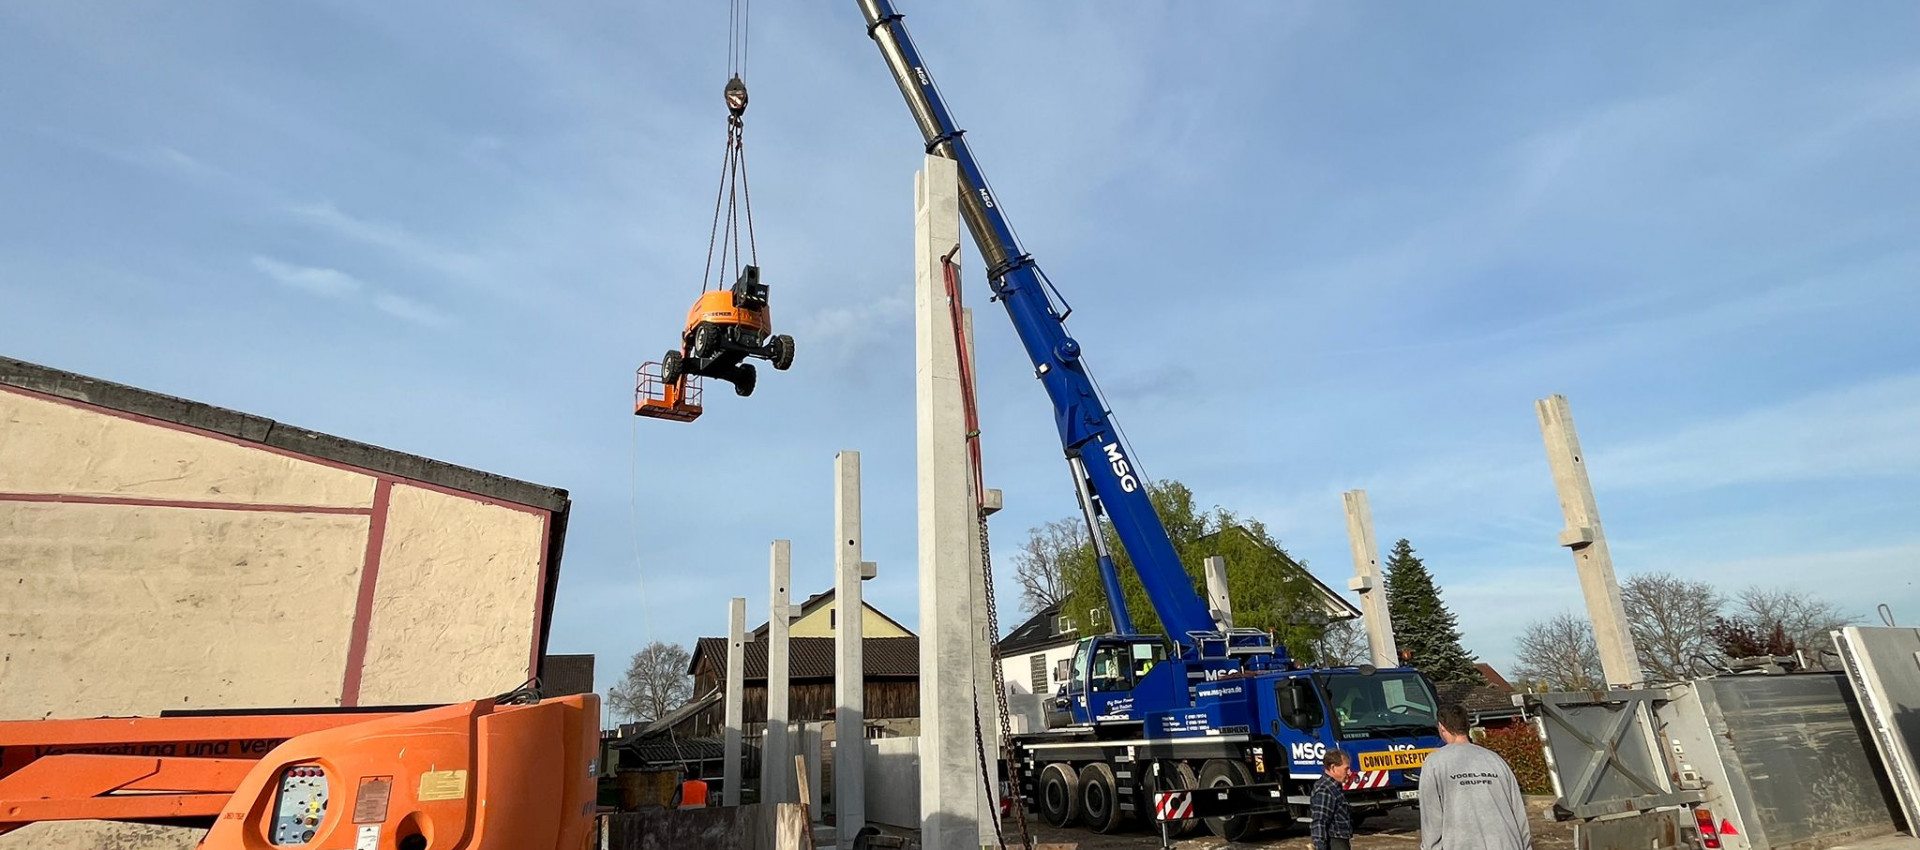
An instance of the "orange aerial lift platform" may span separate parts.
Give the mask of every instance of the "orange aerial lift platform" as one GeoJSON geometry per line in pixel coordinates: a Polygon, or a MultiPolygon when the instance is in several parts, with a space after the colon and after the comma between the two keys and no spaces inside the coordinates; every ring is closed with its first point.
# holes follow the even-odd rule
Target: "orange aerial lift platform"
{"type": "Polygon", "coordinates": [[[422,709],[275,709],[153,717],[0,722],[0,835],[37,822],[91,820],[206,827],[202,850],[438,850],[585,850],[592,840],[599,745],[599,699],[589,694],[538,700],[523,690],[497,698],[422,709]]]}

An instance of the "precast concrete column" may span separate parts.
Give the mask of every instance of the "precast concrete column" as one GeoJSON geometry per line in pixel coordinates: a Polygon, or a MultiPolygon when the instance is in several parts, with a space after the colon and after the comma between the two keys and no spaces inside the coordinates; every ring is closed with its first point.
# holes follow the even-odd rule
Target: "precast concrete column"
{"type": "Polygon", "coordinates": [[[762,764],[760,780],[760,802],[765,803],[792,802],[793,768],[788,736],[790,693],[790,540],[774,540],[771,545],[770,562],[770,594],[767,657],[767,721],[762,747],[762,764]]]}
{"type": "Polygon", "coordinates": [[[858,451],[841,451],[835,458],[835,551],[836,573],[835,600],[836,692],[834,778],[837,844],[842,848],[851,848],[854,838],[865,825],[864,768],[864,686],[863,631],[864,609],[862,581],[874,575],[874,564],[862,561],[860,458],[858,451]]]}
{"type": "Polygon", "coordinates": [[[1210,615],[1219,629],[1225,630],[1233,628],[1233,622],[1230,593],[1227,580],[1226,561],[1222,556],[1210,556],[1204,559],[1204,570],[1210,615]]]}
{"type": "Polygon", "coordinates": [[[723,781],[722,804],[726,806],[736,806],[740,803],[743,768],[742,753],[743,700],[745,625],[746,598],[734,597],[729,602],[729,639],[727,655],[727,674],[724,701],[723,781]]]}
{"type": "Polygon", "coordinates": [[[1399,655],[1394,636],[1382,571],[1380,567],[1367,494],[1364,490],[1354,489],[1343,494],[1347,527],[1356,575],[1349,582],[1349,588],[1360,596],[1366,625],[1370,657],[1375,667],[1399,667],[1399,655]]]}
{"type": "Polygon", "coordinates": [[[976,616],[979,563],[978,512],[973,493],[954,319],[945,289],[942,258],[959,246],[958,177],[954,161],[930,155],[915,180],[916,403],[921,705],[920,772],[921,843],[925,850],[969,850],[983,846],[982,835],[991,829],[976,747],[982,713],[976,710],[975,695],[991,700],[991,688],[977,689],[979,633],[976,616]]]}
{"type": "Polygon", "coordinates": [[[1536,409],[1559,500],[1567,526],[1559,535],[1559,544],[1572,551],[1601,660],[1606,683],[1621,688],[1644,680],[1588,474],[1566,397],[1557,394],[1536,402],[1536,409]]]}

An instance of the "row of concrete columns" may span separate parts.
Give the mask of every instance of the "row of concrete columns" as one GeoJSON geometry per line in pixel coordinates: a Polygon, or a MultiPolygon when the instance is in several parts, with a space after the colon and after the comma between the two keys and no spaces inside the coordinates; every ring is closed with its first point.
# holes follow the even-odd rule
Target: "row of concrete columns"
{"type": "MultiPolygon", "coordinates": [[[[1548,460],[1566,525],[1558,541],[1572,553],[1607,683],[1620,688],[1641,683],[1644,678],[1628,623],[1620,591],[1567,398],[1557,394],[1535,402],[1548,460]]],[[[1377,666],[1397,666],[1398,660],[1365,490],[1352,490],[1343,495],[1356,575],[1348,586],[1361,596],[1372,661],[1377,666]]]]}

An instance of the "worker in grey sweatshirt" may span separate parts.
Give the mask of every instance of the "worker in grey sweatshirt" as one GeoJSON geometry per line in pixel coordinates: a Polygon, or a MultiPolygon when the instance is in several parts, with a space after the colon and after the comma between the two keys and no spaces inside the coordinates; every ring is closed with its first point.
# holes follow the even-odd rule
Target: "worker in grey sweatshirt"
{"type": "Polygon", "coordinates": [[[1439,711],[1439,732],[1446,745],[1426,757],[1420,770],[1419,789],[1421,832],[1420,850],[1531,850],[1532,842],[1525,804],[1512,771],[1502,757],[1471,742],[1468,734],[1469,722],[1464,708],[1450,704],[1439,711]]]}

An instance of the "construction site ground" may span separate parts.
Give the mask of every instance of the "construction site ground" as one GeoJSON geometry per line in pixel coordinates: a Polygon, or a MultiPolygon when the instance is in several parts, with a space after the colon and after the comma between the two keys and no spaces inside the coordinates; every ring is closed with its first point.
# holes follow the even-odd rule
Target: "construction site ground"
{"type": "MultiPolygon", "coordinates": [[[[1351,843],[1354,850],[1417,850],[1419,843],[1419,815],[1416,809],[1400,809],[1382,816],[1369,819],[1359,826],[1351,843]]],[[[1087,850],[1150,850],[1161,846],[1158,835],[1140,831],[1130,831],[1107,835],[1098,835],[1082,830],[1055,830],[1042,825],[1035,825],[1034,834],[1037,845],[1056,844],[1087,850]]],[[[1173,842],[1179,850],[1212,850],[1225,847],[1311,849],[1311,842],[1304,824],[1287,830],[1267,829],[1242,842],[1230,843],[1204,832],[1198,836],[1173,842]]],[[[1552,798],[1531,798],[1529,804],[1535,850],[1570,850],[1572,843],[1572,824],[1552,822],[1545,813],[1552,798]]]]}

